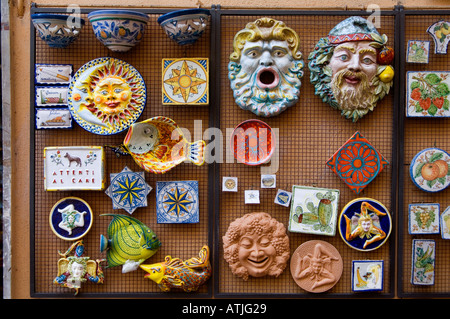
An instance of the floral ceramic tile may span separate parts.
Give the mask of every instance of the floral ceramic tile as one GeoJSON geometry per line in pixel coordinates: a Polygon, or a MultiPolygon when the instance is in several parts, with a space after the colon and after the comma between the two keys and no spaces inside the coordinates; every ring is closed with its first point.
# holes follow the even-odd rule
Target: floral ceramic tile
{"type": "Polygon", "coordinates": [[[445,209],[445,211],[441,214],[440,218],[440,222],[441,236],[443,239],[450,239],[450,206],[445,209]]]}
{"type": "Polygon", "coordinates": [[[384,264],[383,260],[353,260],[352,263],[352,291],[356,292],[379,291],[383,291],[383,282],[384,264]]]}
{"type": "Polygon", "coordinates": [[[429,148],[421,151],[415,155],[410,164],[410,176],[414,184],[423,191],[430,192],[438,192],[443,190],[450,185],[450,172],[449,167],[450,159],[450,155],[442,149],[434,148],[429,148]]]}
{"type": "Polygon", "coordinates": [[[440,204],[429,204],[426,203],[422,204],[409,204],[409,234],[438,234],[440,229],[439,224],[439,220],[440,204]]]}
{"type": "Polygon", "coordinates": [[[408,40],[407,56],[406,58],[408,63],[428,63],[429,61],[429,57],[430,41],[408,40]]]}
{"type": "Polygon", "coordinates": [[[414,285],[434,285],[435,273],[435,255],[436,245],[434,240],[422,239],[413,239],[412,256],[412,272],[411,283],[414,285]]]}
{"type": "Polygon", "coordinates": [[[291,232],[305,233],[312,234],[334,236],[336,231],[339,198],[340,190],[300,186],[293,186],[291,203],[291,207],[288,230],[291,232]]]}
{"type": "Polygon", "coordinates": [[[431,25],[427,30],[430,35],[434,41],[435,48],[434,51],[435,54],[447,54],[448,43],[450,40],[450,22],[444,21],[445,20],[440,20],[431,25]]]}
{"type": "Polygon", "coordinates": [[[367,139],[362,136],[358,131],[328,160],[327,164],[334,173],[358,195],[389,163],[370,143],[367,139]]]}
{"type": "Polygon", "coordinates": [[[450,72],[446,71],[408,71],[407,74],[406,117],[450,117],[450,102],[449,98],[450,92],[450,72]]]}
{"type": "Polygon", "coordinates": [[[167,182],[157,182],[156,195],[156,205],[157,223],[199,223],[199,189],[197,181],[169,181],[167,182]]]}

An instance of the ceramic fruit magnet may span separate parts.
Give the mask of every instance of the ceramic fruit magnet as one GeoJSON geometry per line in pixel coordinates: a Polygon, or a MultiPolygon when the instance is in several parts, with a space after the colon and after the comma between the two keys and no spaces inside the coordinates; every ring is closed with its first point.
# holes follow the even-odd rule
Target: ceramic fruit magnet
{"type": "Polygon", "coordinates": [[[172,119],[161,116],[157,116],[141,122],[135,123],[130,127],[122,145],[115,149],[120,154],[126,154],[131,155],[136,163],[147,172],[159,174],[165,173],[186,160],[198,166],[204,165],[205,160],[204,155],[205,141],[201,140],[191,143],[186,140],[180,127],[172,119]]]}
{"type": "Polygon", "coordinates": [[[439,234],[440,232],[439,222],[440,210],[440,205],[436,203],[435,204],[427,203],[421,204],[409,204],[409,233],[413,235],[414,234],[439,234]]]}
{"type": "Polygon", "coordinates": [[[339,196],[340,192],[339,190],[320,188],[301,186],[293,186],[292,193],[292,201],[288,228],[290,232],[304,233],[321,235],[334,236],[336,231],[336,227],[338,211],[339,196]]]}
{"type": "Polygon", "coordinates": [[[285,226],[266,213],[260,212],[246,214],[230,223],[226,233],[222,238],[223,242],[224,256],[233,274],[247,281],[249,276],[254,277],[262,277],[267,275],[277,277],[283,272],[286,266],[290,255],[289,246],[289,237],[287,236],[285,226]]]}
{"type": "Polygon", "coordinates": [[[444,21],[445,20],[440,20],[428,27],[427,31],[430,35],[434,41],[435,48],[434,51],[435,54],[447,54],[447,49],[450,38],[449,33],[450,35],[450,22],[444,21]]]}
{"type": "Polygon", "coordinates": [[[207,58],[193,58],[191,59],[186,58],[182,59],[163,59],[162,64],[162,101],[163,105],[209,105],[209,80],[208,76],[209,72],[209,62],[207,58]]]}
{"type": "Polygon", "coordinates": [[[36,129],[63,129],[72,128],[72,118],[70,112],[67,108],[36,108],[36,129]]]}
{"type": "Polygon", "coordinates": [[[122,265],[122,273],[126,273],[137,270],[139,265],[156,253],[161,244],[156,234],[150,228],[140,221],[128,215],[112,214],[103,214],[99,216],[112,216],[112,220],[109,225],[107,231],[107,237],[100,235],[100,252],[106,251],[107,256],[108,268],[122,265]]]}
{"type": "Polygon", "coordinates": [[[228,65],[228,76],[236,103],[240,108],[250,111],[259,116],[266,117],[276,116],[298,102],[304,65],[300,48],[300,40],[298,34],[282,22],[271,18],[264,17],[248,24],[235,35],[233,42],[233,52],[230,56],[230,61],[228,65]]]}
{"type": "Polygon", "coordinates": [[[296,249],[291,258],[290,267],[291,275],[298,286],[311,293],[319,293],[327,291],[334,287],[341,277],[343,269],[343,263],[342,258],[339,252],[334,246],[327,242],[319,240],[312,240],[303,243],[296,249]]]}
{"type": "Polygon", "coordinates": [[[383,290],[383,286],[384,260],[353,260],[352,263],[352,291],[355,292],[381,291],[383,290]]]}
{"type": "Polygon", "coordinates": [[[444,71],[423,71],[419,72],[415,71],[408,71],[407,76],[406,117],[450,117],[450,102],[449,98],[450,92],[450,72],[444,71]]]}
{"type": "Polygon", "coordinates": [[[443,190],[450,185],[450,169],[449,171],[450,155],[446,152],[438,148],[429,148],[421,151],[415,155],[410,164],[410,176],[413,182],[418,188],[427,192],[438,192],[443,190]]]}
{"type": "Polygon", "coordinates": [[[274,203],[278,204],[285,207],[289,207],[291,201],[292,195],[292,193],[280,189],[279,188],[275,197],[274,203]]]}
{"type": "Polygon", "coordinates": [[[138,207],[147,207],[147,196],[153,188],[145,182],[145,172],[133,172],[127,166],[119,173],[110,174],[110,185],[105,192],[112,200],[114,210],[115,209],[124,209],[131,215],[138,207]]]}
{"type": "Polygon", "coordinates": [[[92,60],[82,66],[75,74],[69,87],[68,99],[69,101],[69,108],[74,119],[84,129],[92,133],[100,135],[110,135],[119,133],[125,130],[138,119],[146,105],[146,86],[143,78],[133,66],[124,61],[114,58],[105,57],[92,60]]]}
{"type": "Polygon", "coordinates": [[[339,230],[341,237],[348,246],[360,251],[371,251],[377,249],[383,245],[388,239],[392,229],[392,222],[390,214],[386,207],[381,202],[368,198],[358,198],[349,202],[342,210],[338,223],[339,230]]]}
{"type": "Polygon", "coordinates": [[[250,119],[252,120],[247,120],[239,124],[234,130],[231,136],[230,143],[230,148],[233,153],[235,158],[241,163],[252,166],[264,164],[268,162],[275,151],[276,145],[276,137],[274,132],[268,124],[260,120],[250,119]]]}
{"type": "Polygon", "coordinates": [[[435,261],[436,245],[434,240],[422,239],[413,239],[412,250],[412,272],[411,283],[414,285],[434,285],[435,275],[435,261]]]}
{"type": "Polygon", "coordinates": [[[441,214],[440,218],[440,222],[441,236],[443,239],[450,239],[450,206],[445,209],[445,211],[441,214]]]}
{"type": "Polygon", "coordinates": [[[156,207],[157,223],[199,223],[199,187],[197,181],[170,181],[168,182],[157,182],[156,191],[156,207]]]}
{"type": "Polygon", "coordinates": [[[389,92],[393,84],[394,71],[393,64],[394,52],[392,48],[387,46],[388,39],[386,35],[380,35],[372,23],[361,17],[353,16],[341,22],[331,30],[328,36],[320,39],[309,56],[310,81],[315,87],[315,92],[324,102],[341,111],[341,115],[355,122],[374,109],[379,101],[383,99],[389,92]]]}
{"type": "Polygon", "coordinates": [[[327,164],[334,173],[358,195],[368,184],[372,182],[375,178],[389,163],[372,145],[372,144],[357,131],[327,162],[327,164]]]}
{"type": "Polygon", "coordinates": [[[210,255],[209,246],[203,246],[197,257],[193,257],[184,261],[179,258],[173,258],[170,256],[166,256],[164,262],[146,265],[148,264],[139,265],[141,266],[139,267],[148,273],[144,277],[154,281],[163,292],[168,292],[172,289],[181,289],[186,292],[190,292],[197,291],[199,287],[206,283],[211,276],[212,271],[209,259],[210,255]]]}
{"type": "Polygon", "coordinates": [[[104,149],[100,146],[64,146],[62,147],[48,147],[44,148],[44,186],[46,191],[81,190],[103,190],[105,187],[105,176],[104,172],[105,162],[104,149]]]}
{"type": "Polygon", "coordinates": [[[406,60],[410,63],[425,63],[425,64],[429,62],[430,45],[430,41],[409,40],[408,43],[406,60]]]}
{"type": "Polygon", "coordinates": [[[72,241],[81,239],[83,237],[88,233],[91,228],[93,221],[93,213],[89,204],[81,198],[73,197],[66,197],[55,203],[51,210],[49,219],[51,228],[55,235],[64,240],[72,241]]]}
{"type": "Polygon", "coordinates": [[[53,280],[53,284],[66,288],[75,290],[75,295],[78,294],[82,284],[86,282],[91,282],[97,284],[104,284],[104,276],[101,264],[104,260],[104,259],[91,260],[90,257],[84,257],[85,250],[83,240],[78,241],[73,243],[65,253],[58,252],[61,257],[58,261],[57,266],[58,270],[57,277],[53,280]],[[67,256],[73,252],[74,256],[67,256]]]}
{"type": "Polygon", "coordinates": [[[222,186],[222,191],[229,192],[237,192],[238,190],[238,181],[237,177],[223,177],[222,186]]]}

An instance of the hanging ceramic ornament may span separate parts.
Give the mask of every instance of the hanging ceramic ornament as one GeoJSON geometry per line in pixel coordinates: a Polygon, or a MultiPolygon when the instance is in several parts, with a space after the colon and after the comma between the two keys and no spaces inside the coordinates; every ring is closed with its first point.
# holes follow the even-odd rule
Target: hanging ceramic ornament
{"type": "Polygon", "coordinates": [[[435,45],[434,54],[447,54],[447,50],[448,44],[450,40],[450,22],[444,21],[445,20],[440,20],[431,25],[427,30],[427,31],[433,39],[435,45]]]}

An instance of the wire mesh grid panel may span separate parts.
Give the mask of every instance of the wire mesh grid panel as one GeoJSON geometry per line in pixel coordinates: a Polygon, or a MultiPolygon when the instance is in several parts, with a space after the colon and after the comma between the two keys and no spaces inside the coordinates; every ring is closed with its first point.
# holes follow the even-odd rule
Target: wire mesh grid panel
{"type": "MultiPolygon", "coordinates": [[[[91,259],[106,259],[106,253],[100,251],[100,234],[105,235],[112,217],[101,214],[116,214],[129,215],[127,211],[113,208],[112,199],[103,191],[44,191],[44,161],[43,156],[45,147],[122,145],[126,134],[126,130],[117,134],[104,136],[95,134],[83,129],[74,120],[72,129],[34,130],[34,149],[32,175],[34,179],[34,205],[31,218],[34,222],[32,256],[32,294],[36,296],[72,296],[74,292],[54,285],[53,281],[57,274],[58,251],[65,252],[71,243],[55,236],[49,224],[49,214],[54,204],[61,199],[70,196],[76,196],[86,201],[92,208],[94,222],[88,234],[83,237],[86,253],[91,259]]],[[[47,64],[71,64],[75,72],[87,62],[100,57],[112,57],[122,60],[136,68],[143,77],[147,91],[147,100],[144,110],[137,121],[141,121],[157,116],[164,116],[173,119],[184,132],[188,141],[202,138],[202,129],[209,124],[209,106],[162,105],[162,60],[174,58],[210,58],[210,25],[203,36],[192,46],[180,46],[169,38],[156,21],[162,12],[147,12],[150,19],[146,27],[145,35],[141,42],[129,51],[124,53],[112,52],[96,39],[86,13],[81,14],[86,22],[77,40],[68,47],[63,49],[51,48],[36,35],[35,46],[35,62],[47,64]]],[[[164,174],[154,174],[145,172],[145,181],[153,188],[147,197],[147,206],[137,208],[132,215],[153,230],[163,245],[145,264],[162,262],[167,255],[185,260],[197,256],[203,245],[210,245],[210,221],[208,203],[208,165],[199,166],[184,162],[164,174]],[[163,181],[198,181],[199,222],[190,224],[169,224],[157,223],[156,208],[156,183],[163,181]]],[[[168,295],[160,290],[155,283],[144,278],[145,272],[140,269],[123,275],[119,266],[104,269],[105,281],[102,285],[87,283],[82,285],[79,296],[104,296],[133,295],[159,297],[168,295]]],[[[135,173],[143,171],[130,156],[116,156],[109,148],[105,148],[105,161],[106,189],[111,181],[110,174],[120,173],[126,166],[135,173]]],[[[195,295],[207,297],[210,293],[210,284],[201,287],[195,295]]],[[[183,294],[175,290],[174,296],[182,296],[183,294]]],[[[30,111],[35,112],[33,104],[30,111]]]]}
{"type": "MultiPolygon", "coordinates": [[[[308,56],[314,49],[320,38],[327,36],[331,29],[348,16],[328,13],[313,15],[267,13],[229,14],[224,11],[220,17],[220,115],[220,129],[225,134],[223,149],[224,158],[220,168],[220,181],[225,177],[236,177],[238,182],[238,192],[220,192],[220,205],[217,219],[218,271],[215,289],[217,296],[269,296],[274,297],[286,295],[304,297],[312,296],[308,292],[297,285],[292,276],[288,261],[286,269],[278,276],[250,277],[246,280],[234,275],[224,257],[223,238],[231,222],[250,212],[266,212],[288,228],[290,209],[273,203],[278,189],[291,192],[294,185],[336,189],[340,190],[339,211],[351,200],[361,197],[373,198],[383,203],[395,217],[395,198],[392,187],[395,176],[392,170],[393,164],[394,108],[395,104],[393,91],[379,102],[374,110],[356,122],[346,119],[315,95],[314,88],[309,79],[308,56]],[[236,33],[252,22],[261,17],[268,17],[282,21],[299,35],[304,64],[300,98],[297,103],[275,117],[264,118],[242,109],[236,104],[228,75],[228,65],[233,48],[233,39],[236,33]],[[358,130],[390,163],[358,196],[338,178],[326,164],[329,158],[358,130]],[[249,119],[258,119],[267,123],[276,133],[276,150],[269,163],[257,166],[251,166],[239,163],[234,157],[229,145],[229,139],[232,131],[240,123],[249,119]],[[276,174],[276,188],[261,188],[261,178],[262,174],[276,174]],[[260,195],[260,204],[245,204],[245,190],[258,190],[260,195]]],[[[341,238],[337,229],[335,236],[325,236],[288,232],[290,255],[303,243],[312,240],[321,240],[332,244],[339,252],[343,260],[343,271],[340,279],[335,286],[319,296],[324,297],[340,296],[350,294],[362,296],[352,292],[351,269],[353,260],[383,260],[385,264],[383,290],[376,296],[389,296],[394,290],[392,279],[396,277],[392,270],[394,265],[395,235],[391,236],[386,244],[375,250],[368,252],[359,251],[350,247],[341,238]]],[[[394,32],[395,16],[381,16],[379,32],[388,36],[390,46],[394,45],[394,32]]]]}
{"type": "MultiPolygon", "coordinates": [[[[450,276],[446,268],[449,257],[449,241],[442,238],[438,228],[434,231],[428,231],[427,227],[433,227],[425,222],[419,224],[415,222],[416,212],[410,210],[410,204],[439,204],[440,212],[435,211],[432,217],[438,220],[445,209],[450,205],[448,189],[436,192],[439,182],[432,189],[424,190],[422,185],[427,185],[428,181],[418,176],[415,169],[411,178],[410,165],[415,162],[414,158],[420,151],[430,148],[437,148],[448,152],[450,147],[448,119],[439,115],[449,107],[436,101],[431,109],[426,105],[427,97],[431,101],[442,96],[446,96],[448,92],[433,97],[433,81],[429,87],[430,91],[424,90],[418,94],[427,94],[419,98],[414,96],[413,90],[422,91],[416,84],[433,71],[449,71],[449,58],[447,54],[436,54],[435,50],[436,46],[432,37],[427,31],[429,27],[439,21],[449,21],[450,16],[430,13],[410,14],[405,10],[404,45],[405,49],[402,53],[406,61],[407,53],[415,50],[414,44],[419,44],[419,52],[422,43],[427,45],[424,52],[428,57],[427,63],[414,60],[405,62],[405,73],[401,75],[405,85],[404,97],[403,111],[405,115],[410,114],[404,118],[404,139],[402,178],[399,183],[402,194],[400,229],[399,245],[402,260],[398,275],[400,279],[399,292],[400,296],[449,296],[450,276]],[[425,268],[416,258],[416,275],[413,277],[413,243],[414,239],[430,239],[435,241],[435,260],[425,268]],[[430,284],[430,274],[434,274],[434,284],[430,284]]],[[[430,158],[427,154],[427,158],[416,159],[425,163],[430,158]]],[[[429,179],[425,172],[418,174],[429,179]]],[[[444,223],[440,225],[443,229],[447,227],[444,223]]],[[[439,224],[439,219],[437,224],[433,222],[434,227],[439,224]]]]}

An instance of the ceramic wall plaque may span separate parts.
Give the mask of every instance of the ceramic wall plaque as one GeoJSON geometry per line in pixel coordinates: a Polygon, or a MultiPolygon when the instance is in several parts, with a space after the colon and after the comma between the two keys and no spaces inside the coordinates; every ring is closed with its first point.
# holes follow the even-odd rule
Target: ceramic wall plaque
{"type": "Polygon", "coordinates": [[[39,85],[64,85],[69,86],[71,79],[73,70],[73,66],[69,64],[35,64],[35,83],[39,85]]]}
{"type": "Polygon", "coordinates": [[[223,177],[222,186],[222,191],[227,192],[237,192],[238,190],[238,178],[236,177],[223,177]]]}
{"type": "Polygon", "coordinates": [[[269,276],[278,277],[285,269],[290,256],[289,247],[289,239],[284,225],[268,214],[263,212],[256,212],[247,214],[233,221],[222,238],[223,242],[224,256],[233,274],[241,278],[246,281],[251,277],[260,277],[269,276]]]}
{"type": "Polygon", "coordinates": [[[292,191],[292,201],[288,228],[290,232],[304,233],[321,235],[334,236],[336,231],[336,227],[338,211],[339,196],[340,190],[313,187],[299,186],[293,186],[292,191]]]}
{"type": "Polygon", "coordinates": [[[381,291],[383,290],[384,260],[352,260],[352,292],[358,292],[381,291]]]}
{"type": "Polygon", "coordinates": [[[68,87],[66,86],[59,87],[51,86],[36,86],[35,90],[36,90],[35,98],[36,106],[40,107],[57,106],[68,106],[68,87]]]}
{"type": "Polygon", "coordinates": [[[63,147],[48,147],[44,148],[44,186],[46,191],[81,190],[103,190],[105,187],[105,176],[104,171],[105,163],[104,148],[99,146],[65,146],[63,147]]]}
{"type": "Polygon", "coordinates": [[[447,54],[448,43],[450,40],[450,22],[444,21],[445,20],[440,20],[429,26],[427,30],[428,34],[432,37],[435,46],[434,51],[435,54],[447,54]]]}
{"type": "Polygon", "coordinates": [[[346,141],[342,147],[327,161],[327,164],[334,173],[348,186],[357,194],[358,194],[373,181],[376,177],[389,163],[374,147],[369,141],[358,132],[356,132],[350,139],[346,141]]]}
{"type": "Polygon", "coordinates": [[[157,223],[199,223],[199,194],[198,181],[171,181],[169,182],[157,182],[156,191],[156,205],[157,223]]]}
{"type": "Polygon", "coordinates": [[[445,209],[445,211],[441,214],[440,218],[440,222],[441,236],[443,239],[450,239],[450,206],[445,209]]]}
{"type": "Polygon", "coordinates": [[[206,58],[185,58],[183,59],[162,59],[162,101],[163,105],[209,105],[209,60],[206,58]]]}
{"type": "Polygon", "coordinates": [[[388,94],[393,84],[394,70],[392,63],[394,56],[394,50],[387,46],[388,39],[386,35],[381,35],[372,24],[362,17],[353,16],[339,23],[330,31],[329,35],[320,39],[309,56],[310,81],[315,86],[315,92],[324,102],[341,111],[341,115],[356,122],[375,108],[378,102],[388,94]]]}
{"type": "Polygon", "coordinates": [[[348,246],[360,251],[372,251],[382,246],[389,238],[392,228],[392,222],[390,214],[387,208],[380,202],[370,198],[358,198],[351,201],[343,208],[339,217],[338,226],[341,237],[348,246]]]}
{"type": "Polygon", "coordinates": [[[414,184],[420,189],[427,192],[438,192],[443,190],[450,185],[450,169],[449,171],[450,155],[445,151],[438,148],[429,148],[419,151],[412,160],[410,166],[410,176],[414,184]]]}
{"type": "Polygon", "coordinates": [[[281,189],[278,189],[277,193],[275,197],[274,203],[285,207],[289,207],[291,201],[292,195],[292,193],[281,189]]]}
{"type": "Polygon", "coordinates": [[[435,262],[436,244],[434,240],[422,239],[413,239],[412,250],[412,272],[411,283],[414,285],[434,285],[435,275],[435,262]]]}
{"type": "Polygon", "coordinates": [[[312,240],[303,243],[296,249],[291,258],[290,267],[291,274],[297,285],[308,292],[317,293],[321,293],[329,290],[333,288],[339,280],[342,274],[343,268],[343,263],[342,258],[338,250],[328,242],[319,240],[312,240]]]}
{"type": "Polygon", "coordinates": [[[429,61],[430,45],[430,41],[410,40],[408,42],[406,61],[409,63],[423,63],[427,64],[429,61]]]}
{"type": "Polygon", "coordinates": [[[113,209],[123,209],[131,215],[138,207],[147,207],[147,196],[153,188],[145,182],[145,172],[133,172],[127,166],[119,173],[110,174],[110,185],[105,192],[112,200],[113,205],[113,209]]]}
{"type": "Polygon", "coordinates": [[[416,234],[440,234],[440,223],[439,219],[440,215],[440,205],[436,203],[423,203],[419,204],[409,204],[409,233],[413,235],[416,234]]]}
{"type": "Polygon", "coordinates": [[[247,24],[245,28],[236,33],[233,42],[233,52],[230,56],[230,61],[228,65],[228,76],[236,103],[240,108],[250,111],[259,116],[266,117],[276,116],[298,102],[304,65],[300,48],[300,40],[298,34],[282,22],[271,18],[264,17],[247,24]]]}
{"type": "Polygon", "coordinates": [[[70,112],[67,108],[36,108],[36,115],[35,113],[36,121],[36,129],[63,129],[72,128],[72,118],[70,112]]]}
{"type": "Polygon", "coordinates": [[[450,72],[446,71],[408,71],[407,74],[406,117],[427,117],[431,118],[442,117],[450,117],[450,72]]]}

